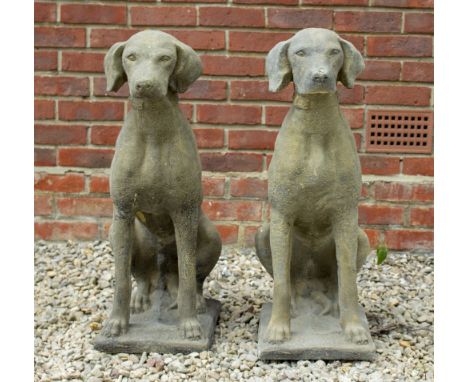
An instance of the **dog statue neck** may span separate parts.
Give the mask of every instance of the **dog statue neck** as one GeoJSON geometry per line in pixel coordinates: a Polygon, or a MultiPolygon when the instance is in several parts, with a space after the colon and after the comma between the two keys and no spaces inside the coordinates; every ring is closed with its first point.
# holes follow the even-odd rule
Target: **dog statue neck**
{"type": "Polygon", "coordinates": [[[296,108],[304,110],[315,110],[319,109],[323,112],[324,109],[335,109],[339,107],[339,102],[337,92],[328,92],[326,93],[316,93],[304,95],[299,94],[295,93],[293,100],[293,104],[296,108]]]}

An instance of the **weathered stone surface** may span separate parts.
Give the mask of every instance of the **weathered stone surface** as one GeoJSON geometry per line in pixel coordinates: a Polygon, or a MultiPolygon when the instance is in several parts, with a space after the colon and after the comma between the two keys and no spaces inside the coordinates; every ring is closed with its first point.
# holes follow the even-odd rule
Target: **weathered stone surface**
{"type": "Polygon", "coordinates": [[[166,292],[156,291],[152,297],[153,306],[150,309],[142,313],[131,315],[130,319],[128,332],[116,337],[106,337],[102,335],[97,336],[94,342],[94,349],[110,353],[140,353],[147,352],[170,353],[181,353],[186,354],[192,352],[199,352],[209,349],[213,342],[215,326],[219,316],[221,305],[219,301],[212,299],[207,299],[206,304],[207,308],[205,313],[198,314],[198,318],[202,329],[202,338],[194,339],[190,339],[184,338],[183,334],[178,326],[177,309],[168,309],[171,300],[169,296],[166,292]]]}
{"type": "MultiPolygon", "coordinates": [[[[349,341],[345,340],[343,332],[339,323],[339,319],[331,315],[320,315],[315,312],[313,301],[308,301],[308,305],[301,306],[296,317],[292,317],[291,322],[291,339],[280,344],[274,344],[270,343],[265,340],[265,332],[269,322],[271,314],[271,303],[264,304],[262,307],[258,335],[259,340],[258,344],[259,358],[263,360],[301,360],[305,359],[316,360],[320,359],[325,360],[373,360],[375,357],[375,346],[368,331],[369,341],[367,344],[356,344],[349,341]]],[[[361,310],[363,320],[367,323],[363,310],[361,310]]]]}

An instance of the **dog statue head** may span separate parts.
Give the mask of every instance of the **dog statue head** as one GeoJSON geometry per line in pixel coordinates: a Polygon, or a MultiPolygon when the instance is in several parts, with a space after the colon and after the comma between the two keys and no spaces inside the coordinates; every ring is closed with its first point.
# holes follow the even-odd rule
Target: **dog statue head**
{"type": "Polygon", "coordinates": [[[266,60],[266,69],[269,80],[269,91],[276,92],[284,88],[292,80],[295,85],[296,93],[303,95],[318,93],[336,92],[336,82],[340,81],[348,88],[352,88],[357,75],[364,69],[364,61],[362,56],[356,48],[349,42],[341,38],[334,31],[318,28],[308,28],[300,31],[288,40],[278,43],[269,53],[266,60]]]}
{"type": "Polygon", "coordinates": [[[115,43],[106,54],[104,61],[104,66],[107,83],[107,91],[117,91],[128,79],[130,95],[134,98],[160,98],[166,96],[168,89],[178,93],[184,92],[202,74],[202,67],[201,60],[192,48],[166,33],[154,30],[147,30],[135,34],[126,41],[115,43]]]}

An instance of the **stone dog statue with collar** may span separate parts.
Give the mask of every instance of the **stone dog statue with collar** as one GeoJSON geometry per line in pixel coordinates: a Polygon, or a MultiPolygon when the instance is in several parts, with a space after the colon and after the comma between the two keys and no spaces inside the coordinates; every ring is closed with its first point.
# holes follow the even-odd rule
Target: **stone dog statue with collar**
{"type": "Polygon", "coordinates": [[[303,297],[314,297],[321,301],[323,314],[339,314],[341,326],[346,339],[354,343],[366,343],[369,338],[367,324],[363,318],[358,300],[356,277],[370,250],[367,236],[358,225],[358,203],[361,187],[361,170],[353,136],[340,110],[335,84],[340,80],[347,88],[352,88],[356,77],[364,68],[363,58],[354,46],[331,30],[310,28],[299,31],[291,39],[279,43],[269,52],[266,63],[270,91],[277,92],[293,80],[295,88],[294,101],[280,129],[268,174],[268,195],[271,206],[271,220],[260,228],[256,236],[256,251],[263,265],[274,278],[273,303],[271,317],[265,333],[266,341],[275,343],[287,341],[291,336],[290,324],[292,307],[303,297]]]}
{"type": "Polygon", "coordinates": [[[115,286],[113,307],[110,315],[103,328],[103,336],[118,336],[128,331],[130,311],[140,312],[149,308],[150,300],[149,296],[162,276],[178,310],[181,330],[186,338],[196,338],[202,336],[200,324],[197,317],[197,309],[203,310],[204,300],[202,294],[203,281],[217,262],[221,251],[221,241],[217,230],[201,210],[202,197],[201,167],[194,135],[190,126],[178,106],[177,93],[184,92],[202,73],[201,61],[193,50],[169,34],[153,30],[147,30],[133,35],[128,41],[115,43],[105,56],[105,71],[108,91],[116,91],[128,80],[132,109],[128,113],[117,141],[115,154],[111,165],[110,190],[114,208],[110,239],[115,261],[115,286]],[[137,288],[131,297],[131,273],[135,277],[137,288]],[[162,265],[155,259],[161,255],[165,259],[162,265]]]}

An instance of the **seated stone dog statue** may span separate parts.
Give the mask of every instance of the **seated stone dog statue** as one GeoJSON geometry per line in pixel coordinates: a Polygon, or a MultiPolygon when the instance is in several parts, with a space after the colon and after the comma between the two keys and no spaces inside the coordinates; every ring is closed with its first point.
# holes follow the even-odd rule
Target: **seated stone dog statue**
{"type": "MultiPolygon", "coordinates": [[[[274,278],[273,305],[267,328],[260,328],[263,343],[282,343],[291,339],[291,304],[294,316],[306,314],[302,306],[315,304],[314,314],[320,317],[317,323],[339,313],[341,326],[346,340],[356,344],[366,343],[370,340],[367,322],[358,301],[356,275],[370,251],[368,237],[358,225],[358,203],[361,187],[361,170],[353,135],[339,108],[336,83],[340,80],[347,88],[352,88],[356,77],[364,68],[363,58],[354,46],[331,30],[310,28],[301,30],[288,40],[278,43],[268,54],[266,64],[270,91],[277,92],[293,80],[295,91],[293,103],[281,126],[268,174],[268,195],[271,206],[271,219],[258,230],[256,237],[256,250],[261,263],[274,278]]],[[[300,328],[312,333],[319,328],[314,328],[309,316],[303,320],[308,327],[300,328]]],[[[339,326],[330,329],[330,333],[340,331],[339,326]]],[[[301,332],[295,332],[293,336],[307,336],[301,332]]],[[[298,358],[309,356],[300,352],[298,358]]],[[[297,343],[298,348],[306,345],[297,343]]],[[[311,353],[311,357],[321,357],[311,353]]]]}
{"type": "Polygon", "coordinates": [[[203,282],[218,260],[221,250],[221,239],[216,229],[201,209],[202,198],[201,167],[194,135],[186,118],[178,107],[178,93],[184,92],[203,73],[200,59],[192,49],[169,34],[153,30],[147,30],[134,35],[124,42],[115,43],[105,56],[105,71],[108,91],[117,91],[128,80],[132,109],[128,113],[117,141],[115,154],[111,165],[110,190],[114,208],[110,239],[115,262],[115,286],[113,307],[110,316],[103,326],[102,334],[107,337],[120,336],[128,331],[130,312],[138,313],[150,308],[150,293],[161,281],[175,300],[172,305],[177,307],[181,332],[185,338],[194,339],[203,336],[197,312],[205,308],[205,301],[202,295],[203,282]],[[131,298],[131,273],[135,278],[137,286],[131,298]]]}

